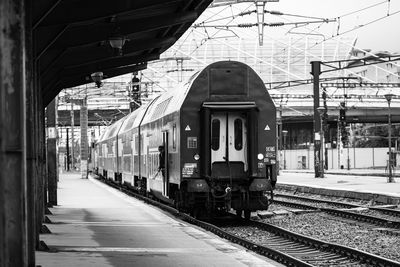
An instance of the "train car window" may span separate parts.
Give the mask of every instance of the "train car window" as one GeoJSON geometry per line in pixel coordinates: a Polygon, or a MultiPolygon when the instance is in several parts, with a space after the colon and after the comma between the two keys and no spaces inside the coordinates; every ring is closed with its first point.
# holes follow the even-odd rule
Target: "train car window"
{"type": "Polygon", "coordinates": [[[151,120],[153,120],[161,117],[165,112],[169,104],[169,103],[173,97],[171,97],[158,104],[156,108],[151,117],[151,120]]]}
{"type": "Polygon", "coordinates": [[[131,116],[126,124],[124,128],[125,131],[130,129],[132,128],[137,115],[135,116],[131,116]]]}
{"type": "Polygon", "coordinates": [[[246,68],[242,67],[232,67],[230,68],[211,68],[210,73],[211,78],[210,85],[210,95],[247,95],[247,72],[246,68]],[[230,81],[229,86],[226,81],[230,81]]]}
{"type": "Polygon", "coordinates": [[[138,154],[139,144],[139,134],[138,136],[136,133],[135,138],[134,153],[137,154],[138,154]]]}
{"type": "Polygon", "coordinates": [[[212,150],[216,151],[219,149],[220,135],[220,122],[218,119],[214,119],[212,122],[211,129],[211,146],[212,150]]]}
{"type": "Polygon", "coordinates": [[[173,127],[173,132],[172,137],[173,141],[172,139],[173,150],[177,149],[176,148],[176,133],[177,135],[176,130],[176,124],[174,124],[173,127]]]}
{"type": "Polygon", "coordinates": [[[234,139],[235,143],[234,143],[236,151],[237,150],[241,150],[243,146],[243,127],[242,120],[240,119],[235,119],[234,124],[234,139]]]}
{"type": "MultiPolygon", "coordinates": [[[[144,143],[143,145],[144,141],[144,135],[142,134],[140,134],[140,151],[144,151],[144,143]]],[[[138,141],[139,143],[139,140],[138,141]]]]}

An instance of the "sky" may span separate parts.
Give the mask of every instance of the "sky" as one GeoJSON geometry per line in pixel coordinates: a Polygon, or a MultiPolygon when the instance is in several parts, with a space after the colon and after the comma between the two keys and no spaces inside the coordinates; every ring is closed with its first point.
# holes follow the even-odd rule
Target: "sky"
{"type": "MultiPolygon", "coordinates": [[[[279,11],[288,14],[330,19],[336,19],[336,22],[317,24],[313,24],[290,30],[294,32],[305,32],[322,33],[327,39],[337,35],[345,37],[358,37],[356,47],[363,49],[370,49],[373,51],[388,51],[393,53],[397,52],[400,53],[400,21],[400,0],[296,0],[279,0],[279,2],[267,2],[265,9],[279,11]]],[[[287,23],[303,21],[312,21],[312,19],[292,16],[277,16],[266,14],[265,19],[265,23],[278,22],[283,22],[287,23]]],[[[254,10],[256,6],[252,3],[234,4],[232,8],[223,7],[219,7],[220,10],[224,9],[224,14],[237,14],[241,11],[246,10],[254,10]]],[[[287,33],[292,26],[285,26],[283,27],[269,27],[265,28],[264,32],[276,38],[285,35],[302,36],[297,34],[287,33]]],[[[254,13],[251,15],[240,17],[231,23],[235,24],[242,23],[255,23],[257,18],[254,13]]],[[[215,22],[210,22],[209,25],[222,24],[227,21],[217,21],[215,22]]],[[[219,12],[217,7],[214,12],[219,12]]]]}
{"type": "MultiPolygon", "coordinates": [[[[278,10],[285,13],[296,14],[308,16],[327,18],[335,18],[340,17],[340,23],[339,32],[343,32],[351,30],[360,25],[365,25],[365,26],[347,33],[347,35],[358,36],[357,46],[360,48],[369,48],[375,51],[379,51],[400,52],[400,0],[383,1],[381,0],[281,0],[276,3],[267,3],[266,9],[278,10]],[[393,15],[387,16],[388,12],[393,15]],[[351,14],[354,11],[360,11],[351,14]],[[395,14],[392,13],[399,12],[395,14]],[[379,21],[373,22],[375,20],[379,21]]],[[[329,36],[337,33],[338,23],[331,23],[328,27],[324,27],[323,31],[329,36]]]]}

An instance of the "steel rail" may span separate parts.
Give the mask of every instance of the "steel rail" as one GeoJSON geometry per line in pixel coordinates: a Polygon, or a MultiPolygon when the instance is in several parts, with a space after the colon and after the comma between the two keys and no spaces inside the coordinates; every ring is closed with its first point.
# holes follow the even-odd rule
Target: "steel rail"
{"type": "MultiPolygon", "coordinates": [[[[338,209],[327,208],[319,207],[315,207],[310,205],[292,202],[282,201],[274,199],[274,203],[285,206],[296,208],[312,210],[318,210],[332,215],[354,220],[365,222],[377,225],[396,229],[400,229],[400,221],[395,221],[391,220],[368,215],[361,214],[349,211],[338,209]]],[[[392,234],[398,235],[398,233],[394,233],[392,234]]]]}
{"type": "Polygon", "coordinates": [[[367,263],[373,266],[400,266],[400,263],[392,260],[369,253],[345,246],[327,242],[292,232],[265,222],[251,221],[251,223],[257,227],[261,228],[291,240],[319,249],[323,251],[334,253],[352,259],[359,261],[362,263],[367,263]]]}
{"type": "MultiPolygon", "coordinates": [[[[286,201],[276,200],[274,197],[273,204],[276,204],[289,207],[301,209],[308,210],[313,210],[318,211],[319,209],[318,207],[310,206],[310,205],[293,202],[288,202],[286,201]]],[[[276,197],[276,196],[277,195],[273,196],[276,197]]]]}
{"type": "Polygon", "coordinates": [[[387,208],[379,207],[369,207],[370,210],[374,210],[377,211],[390,215],[397,217],[400,217],[400,210],[387,208]]]}
{"type": "Polygon", "coordinates": [[[360,221],[388,227],[393,228],[400,229],[400,221],[395,221],[387,219],[377,217],[369,215],[359,214],[354,212],[342,210],[333,209],[329,208],[320,208],[320,210],[330,214],[334,214],[334,215],[346,218],[354,219],[360,221]]]}
{"type": "Polygon", "coordinates": [[[400,217],[400,210],[396,209],[381,207],[368,206],[364,206],[356,204],[349,203],[336,201],[328,200],[322,200],[308,197],[291,195],[283,194],[279,193],[275,193],[274,196],[277,197],[281,197],[285,198],[294,199],[312,202],[315,203],[320,203],[329,204],[335,206],[342,206],[350,208],[364,207],[369,209],[370,210],[376,211],[396,217],[400,217]]]}
{"type": "Polygon", "coordinates": [[[308,197],[300,196],[289,195],[285,194],[275,193],[274,196],[277,197],[281,197],[295,199],[307,201],[317,203],[322,203],[329,204],[335,206],[341,206],[351,208],[363,207],[360,205],[349,203],[341,202],[329,200],[321,200],[308,197]]]}

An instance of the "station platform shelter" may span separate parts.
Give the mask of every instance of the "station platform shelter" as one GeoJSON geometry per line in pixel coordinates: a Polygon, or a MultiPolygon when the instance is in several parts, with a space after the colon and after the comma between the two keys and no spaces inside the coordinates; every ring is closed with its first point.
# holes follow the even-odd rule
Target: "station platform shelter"
{"type": "MultiPolygon", "coordinates": [[[[179,1],[143,0],[134,1],[116,0],[63,1],[43,0],[39,1],[17,0],[1,0],[0,5],[0,138],[0,266],[35,266],[35,250],[42,248],[39,237],[44,220],[44,215],[47,207],[57,205],[57,165],[56,97],[62,89],[92,83],[100,88],[103,78],[110,78],[143,70],[147,67],[147,62],[158,59],[161,53],[171,47],[205,10],[212,1],[208,0],[179,1]]],[[[81,98],[80,102],[87,115],[87,108],[81,98]]],[[[87,120],[81,120],[82,124],[87,124],[87,120]]],[[[84,152],[88,144],[82,146],[84,152]]]]}

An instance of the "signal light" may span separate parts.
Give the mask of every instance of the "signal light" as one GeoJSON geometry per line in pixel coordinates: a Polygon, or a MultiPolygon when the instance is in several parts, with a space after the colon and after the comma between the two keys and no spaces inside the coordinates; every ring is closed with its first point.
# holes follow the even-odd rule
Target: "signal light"
{"type": "Polygon", "coordinates": [[[132,78],[132,92],[139,92],[140,90],[140,82],[139,78],[137,78],[136,76],[132,78]]]}
{"type": "Polygon", "coordinates": [[[341,102],[340,104],[339,119],[341,121],[346,121],[346,109],[345,102],[341,102]]]}
{"type": "Polygon", "coordinates": [[[339,120],[342,121],[346,121],[346,111],[344,109],[340,109],[339,120]]]}

